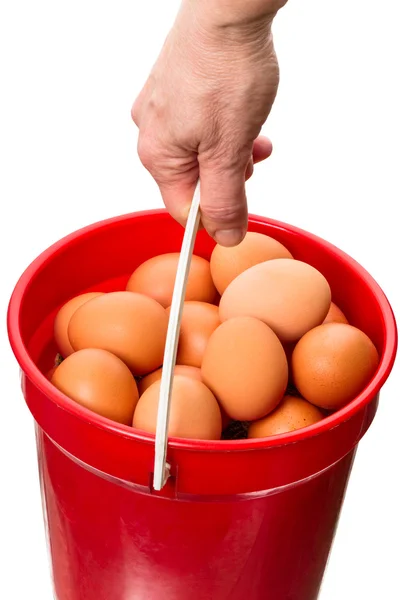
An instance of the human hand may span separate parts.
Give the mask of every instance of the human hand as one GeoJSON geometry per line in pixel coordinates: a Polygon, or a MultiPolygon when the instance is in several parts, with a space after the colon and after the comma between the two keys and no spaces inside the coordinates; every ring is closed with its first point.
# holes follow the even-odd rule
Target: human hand
{"type": "MultiPolygon", "coordinates": [[[[233,12],[231,21],[222,21],[224,12],[215,11],[215,3],[205,0],[184,0],[180,12],[151,73],[132,110],[132,117],[139,129],[138,153],[143,164],[158,183],[165,205],[172,216],[181,223],[185,223],[196,183],[200,176],[202,224],[218,243],[228,246],[238,244],[244,236],[247,228],[247,205],[244,182],[253,173],[253,164],[268,157],[272,150],[271,141],[258,135],[273,105],[278,85],[279,73],[271,32],[271,23],[275,12],[256,13],[249,21],[247,11],[242,18],[237,10],[233,12]]],[[[243,8],[243,0],[231,1],[230,5],[235,4],[243,8]]],[[[266,0],[252,0],[253,4],[266,4],[266,0]]],[[[280,1],[272,7],[276,11],[285,1],[280,1]]]]}

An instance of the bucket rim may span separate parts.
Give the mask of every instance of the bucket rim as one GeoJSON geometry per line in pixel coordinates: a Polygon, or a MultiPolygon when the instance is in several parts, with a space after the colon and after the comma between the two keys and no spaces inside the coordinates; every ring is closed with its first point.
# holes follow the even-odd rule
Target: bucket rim
{"type": "MultiPolygon", "coordinates": [[[[298,442],[321,434],[338,426],[349,419],[376,397],[389,376],[396,357],[398,338],[396,322],[392,308],[384,292],[374,278],[352,257],[331,243],[312,233],[281,221],[249,213],[249,225],[267,225],[276,230],[285,230],[299,237],[307,238],[335,256],[338,261],[346,263],[366,284],[374,296],[380,308],[384,328],[383,349],[377,371],[367,386],[347,405],[315,424],[290,432],[263,438],[236,440],[196,440],[170,437],[167,442],[170,449],[194,451],[223,452],[259,450],[298,442]]],[[[22,371],[41,393],[63,410],[84,421],[89,425],[107,431],[112,434],[139,442],[154,445],[156,435],[146,433],[128,426],[114,422],[83,407],[55,388],[34,363],[23,340],[20,328],[20,312],[25,294],[35,276],[57,253],[62,252],[66,246],[97,230],[132,219],[160,217],[171,219],[166,209],[151,209],[143,211],[133,212],[102,220],[76,230],[54,243],[37,256],[25,270],[15,285],[8,307],[7,320],[8,335],[11,347],[22,371]]]]}

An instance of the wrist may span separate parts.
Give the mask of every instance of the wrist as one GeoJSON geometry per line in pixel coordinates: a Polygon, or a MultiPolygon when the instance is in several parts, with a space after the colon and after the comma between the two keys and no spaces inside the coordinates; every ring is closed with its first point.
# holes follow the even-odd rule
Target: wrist
{"type": "Polygon", "coordinates": [[[241,56],[245,53],[253,55],[262,54],[271,46],[271,25],[277,10],[286,3],[286,0],[182,0],[181,8],[174,28],[179,31],[185,38],[188,34],[198,46],[219,51],[223,48],[230,51],[232,61],[238,51],[241,56]]]}
{"type": "Polygon", "coordinates": [[[202,26],[212,29],[224,29],[231,28],[239,30],[247,30],[269,28],[276,13],[286,2],[286,0],[183,0],[183,8],[189,9],[202,26]]]}

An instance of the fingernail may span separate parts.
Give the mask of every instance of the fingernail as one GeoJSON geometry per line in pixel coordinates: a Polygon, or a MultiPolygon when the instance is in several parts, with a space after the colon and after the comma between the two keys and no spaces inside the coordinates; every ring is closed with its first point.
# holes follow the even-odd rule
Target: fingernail
{"type": "Polygon", "coordinates": [[[245,234],[243,229],[237,228],[239,229],[217,230],[215,233],[214,237],[218,244],[228,247],[235,246],[241,242],[245,234]]]}

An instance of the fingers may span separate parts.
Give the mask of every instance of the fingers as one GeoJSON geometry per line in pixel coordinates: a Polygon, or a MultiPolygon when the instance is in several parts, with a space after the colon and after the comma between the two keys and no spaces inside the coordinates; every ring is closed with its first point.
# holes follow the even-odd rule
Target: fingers
{"type": "Polygon", "coordinates": [[[267,137],[263,136],[259,136],[255,141],[253,145],[253,160],[254,164],[262,161],[268,158],[271,154],[273,149],[271,141],[267,137]]]}
{"type": "Polygon", "coordinates": [[[251,157],[241,165],[238,163],[234,165],[228,165],[224,168],[219,167],[212,160],[200,168],[201,202],[202,223],[210,235],[220,244],[226,246],[234,246],[241,242],[247,230],[247,202],[245,190],[245,181],[250,178],[253,173],[255,163],[261,162],[270,156],[272,151],[272,143],[268,138],[261,136],[255,140],[251,157]]]}
{"type": "Polygon", "coordinates": [[[270,140],[264,136],[259,136],[255,141],[253,145],[253,150],[252,157],[249,162],[247,166],[246,173],[246,181],[251,177],[254,171],[254,164],[258,163],[266,159],[271,155],[272,151],[272,144],[270,140]]]}
{"type": "Polygon", "coordinates": [[[174,219],[184,226],[186,222],[198,177],[199,170],[196,153],[169,146],[162,138],[151,136],[140,130],[137,149],[139,157],[143,165],[150,173],[158,185],[165,205],[168,211],[174,219]]]}
{"type": "Polygon", "coordinates": [[[254,163],[253,158],[250,158],[246,169],[245,178],[246,181],[252,177],[254,170],[254,163]]]}
{"type": "MultiPolygon", "coordinates": [[[[253,144],[252,154],[249,156],[244,153],[242,158],[235,157],[232,163],[221,167],[221,158],[210,157],[201,166],[200,176],[201,192],[201,222],[211,236],[222,246],[234,246],[241,242],[247,232],[247,203],[245,189],[245,182],[253,173],[255,164],[269,157],[272,151],[272,144],[267,138],[260,136],[253,144]]],[[[173,218],[184,226],[186,222],[199,174],[199,162],[195,153],[176,148],[173,152],[158,140],[146,135],[139,122],[143,95],[141,94],[136,101],[132,109],[132,118],[140,129],[138,150],[141,161],[157,182],[166,208],[173,218]]],[[[228,158],[224,157],[223,162],[228,158]]]]}
{"type": "Polygon", "coordinates": [[[152,88],[152,75],[150,74],[145,84],[136,99],[131,109],[131,117],[136,126],[139,128],[141,127],[141,117],[143,110],[143,108],[146,104],[146,102],[151,94],[152,88]]]}
{"type": "Polygon", "coordinates": [[[165,206],[172,217],[182,225],[185,226],[193,197],[197,180],[197,175],[195,179],[186,177],[178,182],[164,183],[159,183],[159,187],[165,206]]]}
{"type": "Polygon", "coordinates": [[[140,117],[141,107],[143,103],[144,91],[143,89],[142,91],[136,99],[131,109],[131,117],[133,121],[138,128],[140,127],[140,117]]]}
{"type": "Polygon", "coordinates": [[[253,145],[253,151],[252,156],[249,161],[246,168],[245,177],[246,182],[253,175],[254,169],[254,164],[258,163],[266,159],[271,155],[272,151],[272,143],[267,137],[263,136],[259,136],[255,141],[253,145]]]}
{"type": "Polygon", "coordinates": [[[245,190],[245,165],[242,169],[228,167],[224,169],[216,168],[211,164],[200,168],[201,206],[201,217],[203,225],[211,236],[220,244],[224,246],[234,246],[241,242],[247,230],[247,204],[245,190]]]}

